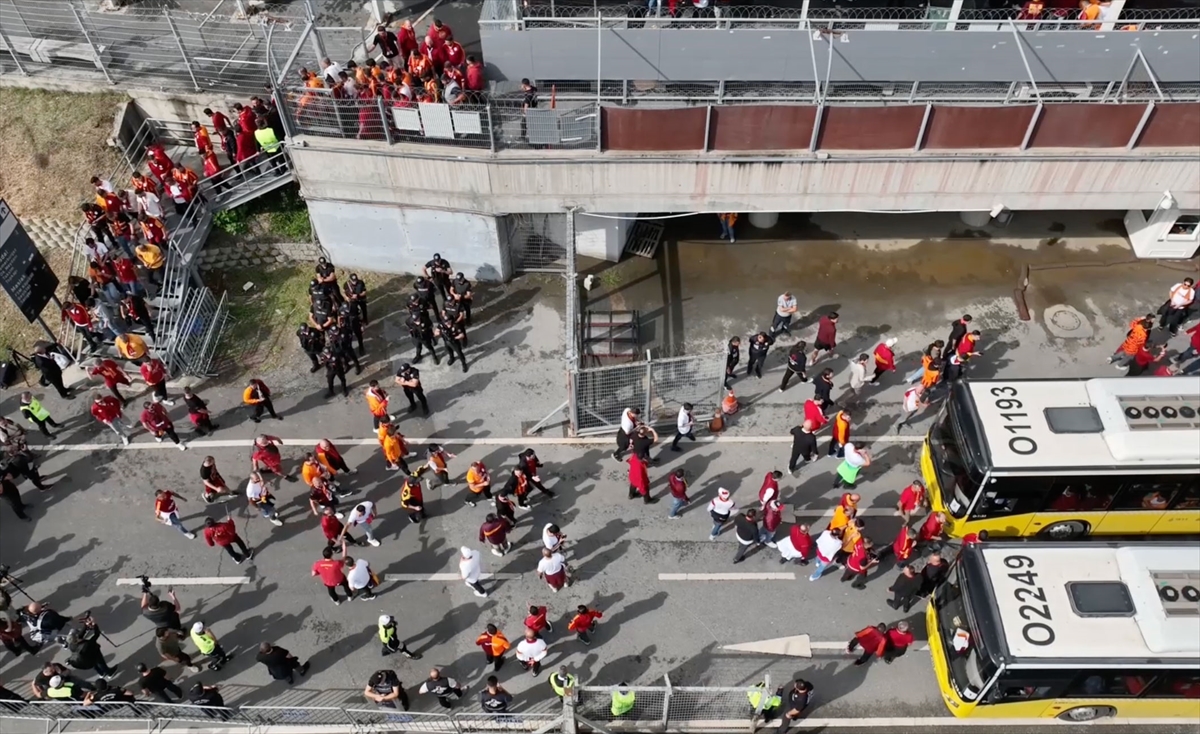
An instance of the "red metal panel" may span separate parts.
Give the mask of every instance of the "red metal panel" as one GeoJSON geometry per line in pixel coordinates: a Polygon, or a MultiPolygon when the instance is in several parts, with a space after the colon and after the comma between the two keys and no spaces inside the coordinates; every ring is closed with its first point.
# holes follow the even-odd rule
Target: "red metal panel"
{"type": "Polygon", "coordinates": [[[1177,103],[1173,104],[1156,104],[1137,144],[1137,147],[1200,147],[1200,103],[1177,103]]]}
{"type": "Polygon", "coordinates": [[[808,150],[811,140],[812,128],[817,108],[812,106],[794,105],[763,106],[758,105],[713,107],[710,128],[710,150],[752,151],[808,150]]]}
{"type": "Polygon", "coordinates": [[[817,148],[829,150],[886,150],[911,149],[915,144],[925,110],[923,105],[884,106],[883,107],[857,106],[826,107],[817,148]]]}
{"type": "Polygon", "coordinates": [[[703,107],[664,109],[650,109],[602,107],[602,145],[605,150],[646,151],[674,151],[703,150],[707,110],[703,107]]]}
{"type": "Polygon", "coordinates": [[[923,147],[927,149],[986,149],[1019,148],[1024,138],[1036,107],[1032,105],[996,107],[933,106],[927,128],[923,147]]]}
{"type": "Polygon", "coordinates": [[[1110,105],[1090,104],[1048,104],[1043,107],[1042,116],[1037,123],[1029,144],[1029,148],[1125,148],[1145,111],[1145,104],[1110,105]]]}

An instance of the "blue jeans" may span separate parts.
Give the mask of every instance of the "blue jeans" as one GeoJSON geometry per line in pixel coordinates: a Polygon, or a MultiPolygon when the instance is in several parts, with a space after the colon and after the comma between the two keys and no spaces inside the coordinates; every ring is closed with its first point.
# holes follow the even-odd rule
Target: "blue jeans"
{"type": "Polygon", "coordinates": [[[724,218],[720,219],[721,231],[721,237],[730,239],[731,241],[735,239],[734,230],[732,226],[730,226],[724,218]]]}
{"type": "Polygon", "coordinates": [[[678,516],[680,511],[687,503],[685,499],[674,498],[672,504],[669,516],[674,517],[678,516]]]}
{"type": "Polygon", "coordinates": [[[1176,362],[1180,363],[1192,357],[1198,356],[1199,352],[1197,352],[1196,348],[1189,345],[1188,348],[1181,353],[1176,358],[1176,362]]]}
{"type": "Polygon", "coordinates": [[[1197,359],[1182,369],[1180,374],[1187,375],[1192,375],[1200,373],[1200,359],[1197,359]]]}
{"type": "Polygon", "coordinates": [[[713,528],[710,534],[710,538],[716,538],[720,533],[722,528],[728,521],[728,519],[720,521],[714,520],[713,528]]]}
{"type": "Polygon", "coordinates": [[[924,372],[924,367],[920,366],[912,372],[905,376],[905,382],[912,383],[916,381],[921,377],[924,372]]]}
{"type": "Polygon", "coordinates": [[[768,530],[764,527],[760,527],[758,535],[758,543],[764,545],[773,542],[774,537],[774,533],[768,530]]]}
{"type": "Polygon", "coordinates": [[[273,519],[276,515],[276,509],[273,502],[267,502],[263,503],[256,503],[262,517],[268,519],[273,519]]]}
{"type": "Polygon", "coordinates": [[[185,534],[190,532],[180,521],[176,512],[171,512],[166,518],[166,519],[170,525],[178,529],[180,532],[185,534]]]}
{"type": "Polygon", "coordinates": [[[826,569],[834,565],[833,561],[828,563],[823,561],[819,555],[814,556],[814,560],[817,566],[813,573],[809,576],[810,581],[815,581],[820,578],[826,569]]]}

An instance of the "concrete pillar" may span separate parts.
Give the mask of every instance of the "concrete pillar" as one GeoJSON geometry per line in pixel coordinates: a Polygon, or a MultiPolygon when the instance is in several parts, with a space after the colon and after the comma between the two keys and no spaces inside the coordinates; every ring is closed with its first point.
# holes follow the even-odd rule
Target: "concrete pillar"
{"type": "Polygon", "coordinates": [[[629,232],[636,220],[636,214],[617,214],[599,217],[580,212],[575,215],[576,250],[579,255],[612,262],[619,261],[628,238],[629,232]]]}
{"type": "Polygon", "coordinates": [[[979,228],[987,227],[991,220],[991,216],[990,212],[982,211],[967,211],[959,213],[961,220],[969,226],[979,228]]]}
{"type": "Polygon", "coordinates": [[[769,229],[773,227],[778,223],[779,215],[777,212],[751,212],[748,216],[748,220],[751,225],[758,229],[769,229]]]}

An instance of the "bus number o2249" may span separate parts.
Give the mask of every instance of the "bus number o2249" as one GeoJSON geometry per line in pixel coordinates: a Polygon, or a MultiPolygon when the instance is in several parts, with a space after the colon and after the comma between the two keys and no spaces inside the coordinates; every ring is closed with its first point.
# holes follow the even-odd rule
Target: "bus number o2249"
{"type": "Polygon", "coordinates": [[[1027,435],[1021,435],[1021,431],[1032,431],[1032,425],[1019,425],[1018,420],[1028,422],[1028,413],[1022,412],[1003,412],[1023,409],[1023,404],[1016,399],[1017,391],[1015,387],[1008,386],[991,387],[990,394],[997,398],[994,402],[996,408],[1001,410],[1000,416],[1005,420],[1004,429],[1013,434],[1008,443],[1009,449],[1014,453],[1020,455],[1033,455],[1038,449],[1036,442],[1027,435]]]}
{"type": "Polygon", "coordinates": [[[1038,584],[1037,575],[1033,570],[1034,562],[1029,556],[1013,555],[1004,557],[1003,562],[1007,568],[1017,570],[1007,576],[1024,586],[1014,589],[1014,598],[1022,604],[1018,609],[1018,613],[1026,622],[1022,629],[1022,637],[1032,645],[1041,646],[1051,645],[1056,637],[1054,630],[1047,622],[1051,622],[1052,618],[1045,592],[1038,584]]]}

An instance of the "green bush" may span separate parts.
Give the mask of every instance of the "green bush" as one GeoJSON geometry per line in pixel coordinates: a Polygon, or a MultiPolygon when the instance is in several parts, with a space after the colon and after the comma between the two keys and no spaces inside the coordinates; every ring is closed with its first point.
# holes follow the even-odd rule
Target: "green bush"
{"type": "Polygon", "coordinates": [[[289,209],[268,212],[268,226],[271,232],[289,242],[308,242],[311,238],[311,229],[310,222],[306,208],[302,206],[297,209],[289,209]]]}
{"type": "Polygon", "coordinates": [[[213,226],[230,235],[240,235],[249,232],[249,218],[243,207],[216,212],[213,216],[213,226]]]}

